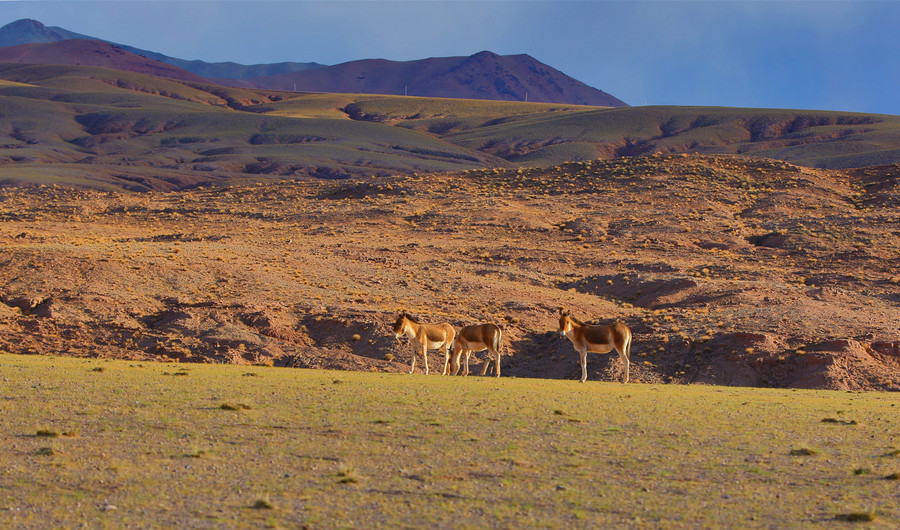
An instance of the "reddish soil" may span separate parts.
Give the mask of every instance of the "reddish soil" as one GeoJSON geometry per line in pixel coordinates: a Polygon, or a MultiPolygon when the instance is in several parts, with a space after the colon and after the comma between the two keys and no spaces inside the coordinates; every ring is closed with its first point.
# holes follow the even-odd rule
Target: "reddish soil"
{"type": "MultiPolygon", "coordinates": [[[[576,351],[555,333],[558,308],[566,307],[584,321],[624,320],[634,331],[631,381],[860,390],[900,390],[900,222],[898,218],[898,165],[841,172],[806,169],[780,162],[734,157],[656,157],[575,163],[544,170],[492,170],[371,180],[290,182],[165,193],[124,194],[54,187],[6,188],[0,194],[0,352],[190,362],[260,363],[284,366],[403,372],[410,367],[410,347],[392,336],[391,327],[398,311],[406,309],[423,321],[446,321],[458,326],[490,320],[505,328],[503,376],[576,379],[581,376],[576,351]]],[[[590,355],[589,380],[618,380],[623,372],[616,355],[590,355]]],[[[433,351],[428,365],[439,374],[442,360],[433,351]]]]}

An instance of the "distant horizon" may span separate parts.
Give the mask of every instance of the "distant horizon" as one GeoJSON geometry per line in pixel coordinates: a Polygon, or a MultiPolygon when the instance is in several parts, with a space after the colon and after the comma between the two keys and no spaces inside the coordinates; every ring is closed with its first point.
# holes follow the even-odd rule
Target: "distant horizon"
{"type": "Polygon", "coordinates": [[[80,34],[185,60],[238,63],[245,65],[296,62],[335,65],[358,60],[379,59],[401,62],[438,57],[470,56],[484,50],[501,55],[527,55],[586,84],[610,94],[633,106],[669,105],[840,111],[900,115],[900,39],[896,39],[894,26],[900,19],[900,2],[840,1],[765,2],[761,1],[706,2],[684,1],[379,1],[168,1],[117,2],[107,0],[63,1],[0,1],[0,26],[25,18],[80,34]]]}

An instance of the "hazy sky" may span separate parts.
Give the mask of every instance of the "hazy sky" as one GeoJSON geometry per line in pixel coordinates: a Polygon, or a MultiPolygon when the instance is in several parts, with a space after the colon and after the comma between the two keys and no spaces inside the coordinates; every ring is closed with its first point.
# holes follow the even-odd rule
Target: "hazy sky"
{"type": "Polygon", "coordinates": [[[470,55],[486,49],[503,55],[524,53],[575,78],[634,105],[666,104],[837,110],[900,114],[900,0],[874,1],[476,1],[240,1],[127,1],[0,1],[0,26],[21,18],[31,18],[48,25],[181,58],[249,64],[288,61],[334,64],[368,57],[403,61],[434,57],[470,55]]]}

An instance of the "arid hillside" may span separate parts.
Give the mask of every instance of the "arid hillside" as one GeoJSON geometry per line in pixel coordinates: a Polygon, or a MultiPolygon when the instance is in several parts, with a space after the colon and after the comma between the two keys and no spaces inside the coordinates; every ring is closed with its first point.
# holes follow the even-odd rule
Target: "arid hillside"
{"type": "MultiPolygon", "coordinates": [[[[678,155],[570,163],[544,169],[502,169],[335,181],[284,181],[263,185],[139,193],[89,191],[50,186],[0,189],[0,352],[208,362],[249,363],[399,372],[410,369],[410,347],[389,332],[399,310],[406,309],[424,321],[448,321],[456,326],[485,321],[501,324],[505,331],[502,377],[579,378],[578,356],[569,342],[555,334],[558,309],[565,306],[583,321],[608,322],[620,318],[634,330],[632,381],[865,390],[900,390],[900,236],[898,165],[843,171],[815,170],[764,159],[678,155]]],[[[590,355],[589,379],[616,380],[623,372],[615,355],[590,355]]],[[[428,366],[439,373],[443,361],[433,352],[428,366]]]]}

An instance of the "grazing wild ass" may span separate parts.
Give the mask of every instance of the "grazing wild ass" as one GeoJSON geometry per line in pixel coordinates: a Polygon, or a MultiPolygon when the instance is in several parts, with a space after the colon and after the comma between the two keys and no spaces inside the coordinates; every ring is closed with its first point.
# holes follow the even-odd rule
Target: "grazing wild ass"
{"type": "Polygon", "coordinates": [[[502,330],[494,324],[486,324],[464,326],[457,335],[453,343],[452,374],[456,375],[459,371],[461,354],[465,353],[465,367],[464,376],[469,375],[469,358],[472,353],[487,350],[490,358],[484,364],[481,376],[485,375],[491,362],[494,362],[494,375],[500,377],[500,352],[502,337],[502,330]]]}
{"type": "Polygon", "coordinates": [[[570,312],[560,309],[559,326],[558,332],[563,336],[569,339],[580,355],[582,371],[581,383],[587,380],[587,353],[607,353],[615,348],[625,365],[625,383],[629,382],[630,360],[630,350],[632,339],[632,333],[628,326],[620,322],[608,326],[598,325],[587,325],[572,317],[570,312]]]}
{"type": "Polygon", "coordinates": [[[413,352],[410,374],[414,373],[417,352],[423,356],[426,376],[429,372],[427,353],[427,349],[439,349],[443,351],[445,359],[442,375],[447,375],[449,371],[450,351],[455,335],[455,329],[448,323],[432,324],[421,324],[414,318],[404,312],[398,316],[393,328],[394,335],[398,339],[403,335],[408,335],[413,352]]]}

